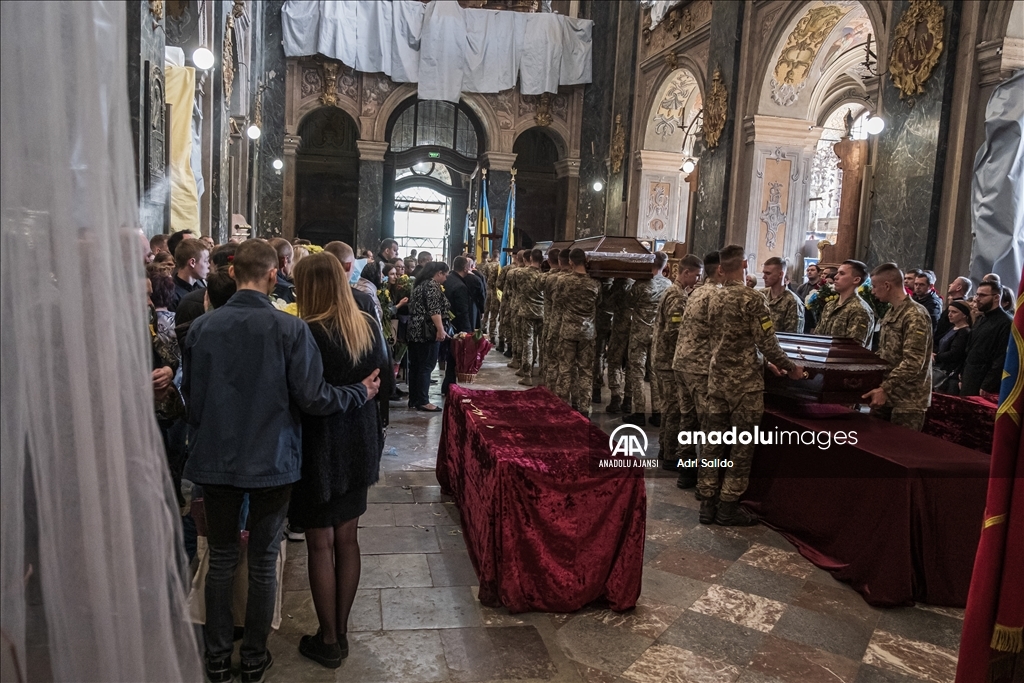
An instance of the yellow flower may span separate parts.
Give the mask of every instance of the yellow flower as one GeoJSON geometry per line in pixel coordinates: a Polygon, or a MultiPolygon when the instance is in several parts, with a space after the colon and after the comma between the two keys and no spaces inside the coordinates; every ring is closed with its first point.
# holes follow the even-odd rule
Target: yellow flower
{"type": "Polygon", "coordinates": [[[318,245],[314,245],[310,244],[311,245],[305,245],[305,247],[310,254],[315,254],[323,252],[323,247],[318,245]]]}

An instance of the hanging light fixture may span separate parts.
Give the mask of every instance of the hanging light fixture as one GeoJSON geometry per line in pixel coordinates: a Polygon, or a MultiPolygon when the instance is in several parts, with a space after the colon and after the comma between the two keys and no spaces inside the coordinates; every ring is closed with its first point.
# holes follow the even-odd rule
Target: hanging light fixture
{"type": "Polygon", "coordinates": [[[210,69],[214,63],[214,55],[207,47],[199,47],[193,52],[192,57],[193,63],[197,69],[204,70],[210,69]]]}
{"type": "Polygon", "coordinates": [[[246,132],[248,137],[253,140],[257,140],[261,135],[261,130],[255,122],[248,127],[246,132]]]}

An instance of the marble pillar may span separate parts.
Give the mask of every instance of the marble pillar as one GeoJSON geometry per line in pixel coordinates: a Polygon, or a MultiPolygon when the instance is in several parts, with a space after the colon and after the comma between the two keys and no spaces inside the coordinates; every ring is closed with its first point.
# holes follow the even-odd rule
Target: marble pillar
{"type": "Polygon", "coordinates": [[[356,144],[359,152],[359,190],[356,244],[352,245],[358,253],[365,249],[376,251],[381,239],[381,231],[383,200],[384,155],[388,148],[388,143],[362,140],[357,140],[356,144]]]}
{"type": "Polygon", "coordinates": [[[166,174],[163,141],[153,134],[152,118],[147,111],[147,102],[153,102],[155,94],[163,107],[164,77],[164,32],[165,18],[163,14],[158,17],[151,12],[150,3],[145,0],[133,0],[126,3],[127,65],[129,104],[133,146],[135,152],[137,189],[139,198],[141,227],[149,237],[165,231],[164,218],[169,199],[169,183],[160,181],[166,174]]]}
{"type": "MultiPolygon", "coordinates": [[[[886,121],[886,128],[879,136],[875,161],[867,252],[867,262],[872,267],[891,260],[903,268],[933,268],[936,249],[936,239],[941,209],[946,153],[961,5],[953,0],[942,0],[939,4],[945,9],[943,51],[921,94],[900,97],[901,93],[888,78],[882,82],[882,115],[886,121]]],[[[909,0],[894,0],[891,23],[895,27],[910,5],[909,0]]]]}
{"type": "Polygon", "coordinates": [[[561,159],[555,163],[556,176],[558,180],[558,207],[564,207],[564,212],[558,218],[556,225],[555,241],[574,240],[579,198],[579,186],[580,160],[576,158],[561,159]]]}
{"type": "Polygon", "coordinates": [[[626,199],[630,182],[630,165],[634,107],[632,106],[634,99],[639,24],[643,13],[639,11],[623,11],[629,4],[617,3],[621,5],[618,15],[613,82],[611,131],[608,172],[605,191],[605,207],[604,234],[622,236],[626,233],[626,199]]]}
{"type": "Polygon", "coordinates": [[[283,159],[285,127],[285,84],[286,62],[282,42],[281,10],[284,0],[266,0],[249,4],[253,15],[257,43],[253,47],[253,75],[252,92],[257,96],[260,86],[266,86],[260,99],[262,134],[255,144],[255,155],[251,163],[253,178],[255,216],[248,216],[258,236],[268,238],[282,235],[282,207],[284,176],[273,168],[274,159],[283,159]]]}
{"type": "Polygon", "coordinates": [[[836,242],[834,253],[836,261],[841,262],[845,260],[856,258],[856,250],[861,202],[862,183],[868,148],[866,140],[854,140],[846,136],[832,147],[839,159],[838,166],[843,172],[836,242]]]}
{"type": "MultiPolygon", "coordinates": [[[[707,78],[708,85],[717,69],[727,93],[727,103],[725,124],[716,147],[708,149],[701,155],[693,237],[692,253],[703,254],[724,246],[729,197],[734,132],[738,130],[736,118],[736,103],[738,90],[739,58],[745,2],[714,2],[712,10],[707,78]]],[[[708,96],[706,92],[704,102],[707,107],[708,96]]],[[[705,132],[708,124],[705,116],[705,132]]]]}
{"type": "Polygon", "coordinates": [[[283,170],[284,176],[282,200],[282,236],[291,242],[296,236],[295,215],[297,163],[297,151],[301,143],[301,137],[297,135],[284,135],[284,144],[283,170]]]}

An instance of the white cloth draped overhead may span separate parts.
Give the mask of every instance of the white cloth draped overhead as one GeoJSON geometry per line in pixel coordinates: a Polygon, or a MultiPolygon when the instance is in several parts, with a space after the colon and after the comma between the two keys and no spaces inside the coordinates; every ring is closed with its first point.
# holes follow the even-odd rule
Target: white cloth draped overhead
{"type": "Polygon", "coordinates": [[[383,72],[396,82],[418,82],[419,98],[458,102],[462,92],[497,93],[514,87],[518,78],[522,94],[556,93],[559,86],[591,83],[592,21],[548,13],[530,13],[462,8],[457,2],[434,1],[425,5],[417,0],[287,0],[282,9],[283,39],[286,57],[300,57],[319,53],[363,72],[383,72]]]}

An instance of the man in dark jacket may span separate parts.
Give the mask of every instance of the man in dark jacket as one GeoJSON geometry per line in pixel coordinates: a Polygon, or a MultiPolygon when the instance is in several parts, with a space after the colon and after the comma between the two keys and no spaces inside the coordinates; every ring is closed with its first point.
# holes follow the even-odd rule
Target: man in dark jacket
{"type": "MultiPolygon", "coordinates": [[[[444,292],[453,315],[452,325],[456,333],[463,332],[472,333],[474,329],[473,320],[473,303],[470,290],[465,281],[469,271],[469,258],[462,256],[458,256],[454,260],[444,285],[444,292]]],[[[446,395],[449,385],[456,381],[456,370],[454,357],[451,352],[451,342],[441,345],[448,347],[447,352],[439,356],[446,362],[444,379],[442,383],[442,393],[446,395]]]]}
{"type": "Polygon", "coordinates": [[[914,289],[913,300],[924,307],[932,320],[933,334],[933,340],[943,307],[942,300],[934,290],[935,276],[931,271],[921,271],[914,277],[913,291],[914,289]]]}
{"type": "Polygon", "coordinates": [[[185,295],[198,289],[205,287],[205,280],[210,268],[210,255],[206,246],[198,240],[184,240],[177,247],[175,253],[175,264],[176,270],[173,276],[175,291],[172,304],[167,307],[171,312],[176,311],[178,304],[185,295]]]}
{"type": "Polygon", "coordinates": [[[477,271],[475,262],[470,258],[463,280],[469,290],[471,300],[473,305],[472,309],[472,327],[474,330],[482,327],[482,319],[484,312],[487,293],[487,287],[484,274],[477,271]]]}
{"type": "Polygon", "coordinates": [[[292,484],[301,478],[301,414],[326,415],[357,408],[377,394],[379,370],[359,383],[336,388],[324,382],[321,355],[305,321],[274,309],[268,297],[277,282],[277,252],[263,241],[251,240],[239,245],[230,269],[239,289],[225,305],[196,319],[189,330],[183,358],[184,374],[182,389],[187,407],[190,455],[183,476],[203,486],[211,560],[205,586],[206,620],[205,636],[207,677],[211,681],[230,681],[233,632],[232,585],[239,554],[238,520],[244,493],[249,493],[248,596],[241,656],[242,677],[258,681],[273,660],[266,646],[273,616],[276,587],[275,567],[292,484]]]}
{"type": "Polygon", "coordinates": [[[1001,291],[997,284],[983,281],[978,288],[975,300],[979,316],[973,326],[967,348],[967,355],[961,375],[961,396],[976,396],[982,391],[998,395],[1012,322],[1012,317],[999,306],[1001,291]]]}

